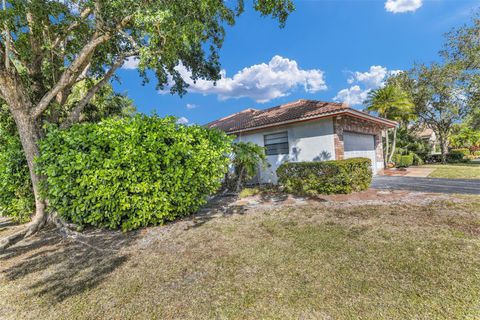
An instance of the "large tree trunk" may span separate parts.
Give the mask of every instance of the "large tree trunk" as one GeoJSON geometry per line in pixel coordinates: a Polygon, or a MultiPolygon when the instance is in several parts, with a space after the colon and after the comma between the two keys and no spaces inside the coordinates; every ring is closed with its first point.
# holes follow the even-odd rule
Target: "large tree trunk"
{"type": "Polygon", "coordinates": [[[240,192],[243,182],[243,178],[245,170],[245,168],[246,167],[242,166],[237,178],[237,182],[235,191],[238,192],[240,192]]]}
{"type": "Polygon", "coordinates": [[[448,139],[445,137],[447,136],[442,134],[438,136],[440,141],[441,155],[442,162],[444,165],[447,161],[448,147],[448,139]]]}
{"type": "Polygon", "coordinates": [[[35,172],[34,163],[35,158],[40,155],[38,143],[39,139],[39,132],[34,121],[24,109],[28,110],[28,108],[22,107],[19,108],[14,106],[15,107],[10,107],[11,112],[16,123],[22,145],[28,164],[35,201],[35,213],[32,218],[32,221],[19,231],[12,235],[0,241],[0,249],[3,249],[11,245],[25,237],[27,237],[37,232],[47,221],[46,206],[45,202],[40,195],[40,186],[42,177],[35,172]]]}

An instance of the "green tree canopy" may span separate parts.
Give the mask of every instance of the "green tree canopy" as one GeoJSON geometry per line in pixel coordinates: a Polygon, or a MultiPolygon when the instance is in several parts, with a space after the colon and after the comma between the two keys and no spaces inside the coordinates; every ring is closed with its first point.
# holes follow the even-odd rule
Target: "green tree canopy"
{"type": "MultiPolygon", "coordinates": [[[[47,221],[46,202],[42,199],[39,187],[43,178],[36,173],[33,160],[40,155],[39,140],[43,134],[43,125],[62,110],[69,110],[60,125],[67,127],[80,120],[82,113],[96,93],[111,79],[127,58],[139,58],[139,73],[145,82],[150,80],[148,70],[154,74],[158,89],[169,89],[172,93],[185,94],[187,85],[176,68],[181,65],[190,72],[192,79],[218,80],[220,68],[219,53],[225,37],[225,26],[234,24],[236,19],[244,10],[244,1],[200,0],[165,1],[121,0],[8,0],[0,13],[0,25],[5,28],[0,40],[0,98],[7,104],[16,124],[28,165],[35,197],[36,213],[31,223],[24,229],[0,242],[0,247],[6,247],[18,239],[36,232],[47,221]],[[88,89],[78,101],[69,107],[68,102],[75,93],[74,88],[83,81],[87,81],[88,89]]],[[[271,16],[277,19],[282,27],[293,8],[292,0],[253,0],[253,8],[263,16],[271,16]]]]}
{"type": "Polygon", "coordinates": [[[379,113],[378,115],[385,118],[403,123],[406,123],[414,118],[414,105],[408,92],[402,89],[400,85],[396,84],[388,84],[381,88],[371,91],[366,102],[367,107],[367,111],[379,113]]]}

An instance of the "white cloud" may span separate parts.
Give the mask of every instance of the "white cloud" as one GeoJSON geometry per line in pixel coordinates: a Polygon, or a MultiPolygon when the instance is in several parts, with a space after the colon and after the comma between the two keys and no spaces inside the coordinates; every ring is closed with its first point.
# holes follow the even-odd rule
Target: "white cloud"
{"type": "Polygon", "coordinates": [[[128,57],[125,61],[123,65],[122,64],[122,69],[129,69],[127,70],[137,69],[139,63],[139,59],[136,57],[128,57]]]}
{"type": "Polygon", "coordinates": [[[194,104],[187,103],[186,106],[187,109],[194,109],[198,107],[198,105],[194,104]]]}
{"type": "Polygon", "coordinates": [[[352,106],[355,105],[360,105],[365,101],[368,96],[370,89],[362,90],[359,85],[354,85],[349,88],[340,90],[334,98],[335,101],[342,102],[352,106]]]}
{"type": "Polygon", "coordinates": [[[180,124],[187,124],[189,123],[189,119],[188,119],[185,117],[181,117],[177,119],[177,123],[180,124]]]}
{"type": "Polygon", "coordinates": [[[353,76],[353,81],[349,83],[359,82],[363,84],[369,88],[379,87],[383,85],[383,82],[388,72],[386,67],[379,66],[371,66],[368,72],[355,72],[353,76]]]}
{"type": "Polygon", "coordinates": [[[413,12],[420,8],[422,5],[423,0],[387,0],[385,3],[385,9],[390,12],[394,13],[398,13],[413,12]]]}
{"type": "Polygon", "coordinates": [[[287,96],[298,87],[302,87],[305,92],[312,93],[327,89],[323,71],[316,69],[304,70],[300,69],[296,61],[292,60],[276,55],[268,63],[262,63],[245,68],[236,73],[233,77],[227,77],[225,69],[221,71],[220,78],[215,85],[213,81],[198,79],[195,83],[191,78],[191,74],[183,65],[179,65],[176,69],[190,86],[188,92],[200,93],[206,95],[212,94],[217,95],[220,100],[224,100],[236,98],[248,97],[260,103],[264,103],[276,98],[287,96]]]}
{"type": "Polygon", "coordinates": [[[348,84],[353,85],[348,88],[340,90],[334,98],[335,101],[344,102],[352,106],[361,105],[367,98],[370,91],[385,86],[385,81],[389,76],[398,74],[401,70],[389,70],[385,67],[379,66],[371,66],[367,72],[353,72],[347,80],[348,84]]]}

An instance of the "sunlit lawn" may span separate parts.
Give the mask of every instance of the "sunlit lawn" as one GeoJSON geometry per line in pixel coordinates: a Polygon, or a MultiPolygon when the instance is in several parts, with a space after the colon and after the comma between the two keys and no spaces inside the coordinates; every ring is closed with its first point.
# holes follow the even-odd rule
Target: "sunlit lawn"
{"type": "Polygon", "coordinates": [[[442,165],[438,164],[432,165],[427,165],[423,167],[436,168],[428,177],[439,178],[462,179],[480,179],[480,163],[459,163],[457,164],[450,164],[442,165]]]}
{"type": "Polygon", "coordinates": [[[465,197],[460,199],[438,201],[428,204],[405,203],[386,205],[369,205],[337,207],[320,203],[303,206],[262,209],[194,222],[181,221],[166,227],[151,228],[146,232],[123,234],[108,233],[95,237],[91,247],[78,242],[64,240],[49,231],[27,243],[0,254],[0,319],[301,319],[480,319],[480,197],[465,197]]]}

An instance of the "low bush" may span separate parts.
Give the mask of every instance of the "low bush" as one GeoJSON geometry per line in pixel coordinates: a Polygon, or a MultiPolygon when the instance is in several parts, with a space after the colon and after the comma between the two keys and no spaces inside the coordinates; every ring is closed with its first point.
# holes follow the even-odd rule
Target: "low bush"
{"type": "Polygon", "coordinates": [[[451,149],[450,152],[453,153],[451,152],[456,153],[460,153],[464,155],[462,156],[467,156],[471,154],[470,150],[467,148],[457,148],[455,149],[451,149]]]}
{"type": "Polygon", "coordinates": [[[159,224],[192,213],[205,203],[208,196],[217,191],[226,172],[229,162],[228,156],[231,151],[231,139],[221,132],[198,126],[177,125],[174,117],[164,118],[139,115],[128,119],[110,119],[97,124],[78,124],[67,130],[51,129],[41,143],[41,156],[37,161],[39,172],[47,177],[47,184],[45,194],[49,201],[49,207],[68,220],[80,225],[90,225],[115,229],[121,227],[124,231],[144,226],[159,224]]]}
{"type": "Polygon", "coordinates": [[[452,150],[448,153],[446,158],[447,162],[458,162],[464,159],[464,153],[462,152],[452,150]]]}
{"type": "Polygon", "coordinates": [[[474,151],[473,154],[474,157],[476,158],[480,158],[480,151],[474,151]]]}
{"type": "Polygon", "coordinates": [[[404,168],[413,165],[414,159],[414,157],[412,153],[407,155],[402,155],[399,157],[399,161],[396,165],[397,167],[404,168]]]}
{"type": "Polygon", "coordinates": [[[415,153],[409,152],[411,153],[403,154],[398,154],[400,153],[394,154],[394,155],[392,159],[394,162],[396,167],[401,168],[410,167],[408,166],[415,165],[419,165],[423,164],[423,160],[417,155],[415,153]]]}
{"type": "Polygon", "coordinates": [[[318,162],[291,162],[282,164],[277,170],[278,181],[285,191],[290,193],[311,195],[318,194],[329,194],[348,193],[365,190],[369,187],[372,179],[371,160],[366,158],[351,158],[353,159],[318,162]]]}

